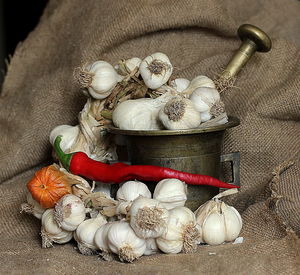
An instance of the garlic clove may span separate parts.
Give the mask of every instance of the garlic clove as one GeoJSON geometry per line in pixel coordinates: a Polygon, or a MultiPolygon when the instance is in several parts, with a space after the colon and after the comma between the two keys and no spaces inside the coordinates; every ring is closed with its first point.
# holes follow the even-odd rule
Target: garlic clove
{"type": "Polygon", "coordinates": [[[205,76],[201,75],[199,75],[192,80],[189,85],[182,93],[189,95],[190,95],[197,89],[201,87],[213,88],[215,89],[216,87],[213,81],[209,78],[205,76]]]}
{"type": "Polygon", "coordinates": [[[204,112],[202,112],[200,113],[201,117],[201,121],[202,123],[210,120],[211,118],[212,120],[212,116],[210,112],[208,111],[204,112]]]}
{"type": "Polygon", "coordinates": [[[108,232],[113,223],[114,222],[108,222],[110,223],[106,223],[98,228],[94,236],[94,240],[95,246],[99,249],[104,252],[111,252],[108,245],[108,232]]]}
{"type": "Polygon", "coordinates": [[[203,223],[202,228],[202,240],[206,243],[210,245],[218,245],[224,243],[226,239],[225,231],[226,231],[224,220],[224,216],[222,215],[216,210],[207,216],[207,217],[203,223]]]}
{"type": "Polygon", "coordinates": [[[132,204],[129,212],[130,218],[130,224],[137,236],[144,239],[151,238],[156,238],[160,236],[165,232],[169,214],[168,210],[158,201],[153,199],[142,197],[138,197],[140,198],[135,199],[132,204]]]}
{"type": "Polygon", "coordinates": [[[167,254],[177,254],[181,252],[183,247],[183,243],[182,241],[174,240],[168,240],[160,237],[156,239],[157,244],[159,249],[163,252],[167,254]]]}
{"type": "Polygon", "coordinates": [[[186,89],[187,89],[190,84],[190,80],[183,78],[177,78],[173,80],[172,80],[170,84],[170,86],[174,88],[177,92],[182,92],[186,89]]]}
{"type": "Polygon", "coordinates": [[[228,206],[224,203],[222,203],[222,207],[221,205],[223,215],[224,215],[226,229],[225,234],[226,232],[225,241],[231,242],[229,241],[234,241],[239,235],[242,228],[242,224],[240,215],[236,209],[234,207],[228,206]]]}
{"type": "Polygon", "coordinates": [[[92,218],[84,221],[78,226],[75,232],[74,237],[78,244],[79,251],[83,254],[86,255],[92,255],[94,254],[97,247],[94,241],[94,238],[97,230],[103,225],[107,223],[105,217],[100,214],[98,214],[96,218],[92,218]]]}
{"type": "Polygon", "coordinates": [[[158,52],[146,57],[140,64],[139,69],[141,75],[147,87],[151,89],[156,89],[160,87],[168,81],[172,73],[173,69],[173,67],[167,55],[158,52]]]}
{"type": "Polygon", "coordinates": [[[155,254],[159,252],[159,250],[157,246],[156,241],[154,238],[149,238],[145,240],[146,244],[146,249],[143,255],[151,255],[155,254]]]}
{"type": "Polygon", "coordinates": [[[151,193],[148,188],[147,185],[139,181],[128,181],[124,183],[121,186],[118,190],[116,196],[117,200],[129,201],[133,201],[134,200],[140,196],[151,198],[151,193]]]}
{"type": "Polygon", "coordinates": [[[75,142],[80,132],[79,125],[75,126],[63,125],[58,125],[60,126],[56,126],[51,132],[50,135],[49,140],[53,147],[56,137],[60,135],[63,137],[60,145],[62,150],[65,152],[71,148],[71,147],[75,142]]]}
{"type": "Polygon", "coordinates": [[[166,208],[168,210],[178,206],[184,206],[185,202],[187,199],[187,185],[183,182],[177,179],[164,179],[157,183],[153,194],[153,198],[161,202],[166,208]]]}

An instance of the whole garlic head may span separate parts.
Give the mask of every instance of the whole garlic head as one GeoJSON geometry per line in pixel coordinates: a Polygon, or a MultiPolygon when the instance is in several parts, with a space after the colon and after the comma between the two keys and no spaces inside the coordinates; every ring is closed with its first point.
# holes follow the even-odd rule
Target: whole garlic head
{"type": "Polygon", "coordinates": [[[185,203],[187,199],[187,185],[183,182],[177,179],[164,179],[157,183],[153,194],[153,198],[161,202],[162,206],[163,205],[169,210],[178,206],[184,206],[185,203]]]}
{"type": "Polygon", "coordinates": [[[115,86],[119,82],[123,79],[115,70],[112,65],[107,62],[103,61],[97,61],[78,71],[77,80],[80,84],[82,88],[87,88],[89,93],[93,98],[98,99],[103,99],[109,96],[115,86]]]}
{"type": "Polygon", "coordinates": [[[31,214],[37,218],[40,219],[42,218],[42,216],[46,209],[41,206],[37,201],[33,199],[31,194],[29,191],[27,194],[27,203],[25,203],[21,204],[21,212],[24,212],[28,214],[31,214]]]}
{"type": "Polygon", "coordinates": [[[55,215],[55,219],[58,224],[62,229],[70,231],[74,231],[84,220],[86,216],[86,212],[84,204],[81,200],[81,199],[76,196],[72,194],[68,194],[64,196],[56,203],[54,215],[55,215]]]}
{"type": "Polygon", "coordinates": [[[172,73],[173,69],[173,67],[167,55],[158,52],[146,57],[141,63],[139,67],[139,70],[142,77],[147,87],[151,89],[156,89],[160,87],[168,81],[172,73]]]}
{"type": "Polygon", "coordinates": [[[41,220],[42,226],[41,230],[42,242],[42,247],[44,248],[48,248],[53,246],[52,244],[53,242],[61,244],[69,242],[72,238],[73,236],[73,232],[72,232],[65,230],[58,226],[58,225],[54,218],[54,210],[55,209],[51,208],[45,211],[42,216],[42,222],[41,220]]]}
{"type": "Polygon", "coordinates": [[[201,87],[202,88],[198,88],[191,94],[190,99],[194,104],[195,108],[198,112],[209,112],[212,106],[216,103],[220,101],[220,95],[217,89],[213,88],[201,87]]]}
{"type": "Polygon", "coordinates": [[[169,214],[168,210],[158,201],[153,199],[142,197],[135,199],[132,204],[129,212],[130,218],[130,224],[137,236],[144,239],[149,238],[156,238],[160,236],[165,232],[169,214]]]}
{"type": "Polygon", "coordinates": [[[113,222],[108,231],[108,246],[110,250],[114,253],[118,255],[121,261],[132,262],[137,258],[143,255],[146,249],[146,244],[145,240],[138,237],[130,226],[129,223],[120,221],[121,222],[113,222]]]}
{"type": "Polygon", "coordinates": [[[84,221],[78,226],[74,234],[74,237],[77,242],[79,251],[83,254],[86,255],[93,255],[97,249],[94,239],[96,231],[103,225],[107,223],[106,218],[100,214],[99,214],[95,217],[97,218],[92,218],[84,221]]]}
{"type": "Polygon", "coordinates": [[[128,201],[132,201],[141,196],[148,198],[151,198],[151,193],[148,188],[147,185],[142,182],[135,180],[137,181],[128,181],[123,184],[122,185],[118,190],[116,196],[117,200],[128,201]]]}
{"type": "Polygon", "coordinates": [[[238,236],[242,228],[242,220],[240,215],[238,211],[233,207],[229,206],[223,202],[218,199],[220,198],[234,193],[238,191],[235,189],[230,189],[219,194],[212,199],[201,206],[195,211],[196,219],[201,228],[201,241],[210,245],[218,245],[227,242],[234,241],[238,236]]]}
{"type": "Polygon", "coordinates": [[[199,126],[201,122],[201,117],[200,113],[196,110],[192,101],[188,99],[184,98],[180,96],[176,96],[166,103],[165,106],[161,108],[158,115],[161,122],[165,127],[167,129],[173,130],[184,129],[190,129],[195,128],[199,126]]]}
{"type": "Polygon", "coordinates": [[[185,207],[177,207],[169,210],[169,221],[168,219],[167,229],[163,235],[156,239],[157,247],[165,253],[177,253],[181,252],[188,253],[195,251],[199,242],[199,236],[200,238],[199,230],[194,213],[189,209],[185,207]]]}

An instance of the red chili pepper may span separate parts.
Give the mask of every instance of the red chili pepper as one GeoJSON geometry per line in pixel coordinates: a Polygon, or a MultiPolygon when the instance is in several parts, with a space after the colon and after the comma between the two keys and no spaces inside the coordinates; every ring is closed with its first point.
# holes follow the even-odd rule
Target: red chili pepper
{"type": "Polygon", "coordinates": [[[226,183],[210,176],[205,175],[193,174],[159,166],[145,165],[128,165],[123,163],[107,164],[90,159],[85,153],[81,152],[66,154],[61,150],[60,143],[63,137],[59,136],[55,139],[54,148],[59,159],[63,166],[73,174],[82,176],[92,180],[108,183],[118,183],[129,180],[152,181],[159,181],[168,178],[175,178],[185,182],[185,183],[193,185],[207,185],[222,188],[239,188],[239,186],[226,183]]]}

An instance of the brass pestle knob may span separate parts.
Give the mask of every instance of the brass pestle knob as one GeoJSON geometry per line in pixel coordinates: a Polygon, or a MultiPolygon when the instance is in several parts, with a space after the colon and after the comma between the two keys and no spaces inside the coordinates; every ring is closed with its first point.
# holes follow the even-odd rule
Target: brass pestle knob
{"type": "Polygon", "coordinates": [[[221,78],[230,79],[236,76],[242,68],[248,61],[253,55],[256,51],[261,52],[267,52],[271,49],[272,45],[271,40],[267,34],[257,27],[249,24],[244,24],[239,27],[237,32],[239,37],[243,41],[240,47],[230,61],[221,75],[221,78]]]}

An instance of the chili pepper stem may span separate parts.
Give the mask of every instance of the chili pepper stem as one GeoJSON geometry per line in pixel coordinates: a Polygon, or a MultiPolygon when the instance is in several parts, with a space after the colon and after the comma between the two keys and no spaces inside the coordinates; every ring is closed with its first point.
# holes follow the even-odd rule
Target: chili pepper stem
{"type": "Polygon", "coordinates": [[[70,163],[74,153],[67,154],[63,152],[60,145],[62,140],[62,136],[60,135],[61,136],[57,136],[54,143],[54,149],[56,153],[59,160],[64,168],[69,171],[70,169],[70,163]]]}

